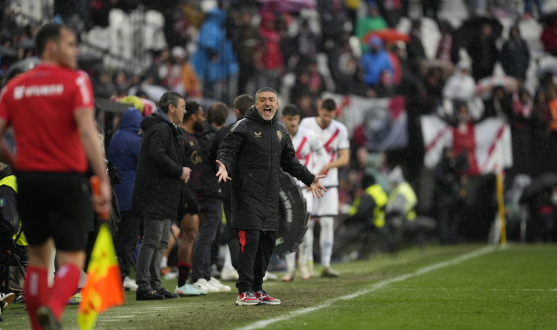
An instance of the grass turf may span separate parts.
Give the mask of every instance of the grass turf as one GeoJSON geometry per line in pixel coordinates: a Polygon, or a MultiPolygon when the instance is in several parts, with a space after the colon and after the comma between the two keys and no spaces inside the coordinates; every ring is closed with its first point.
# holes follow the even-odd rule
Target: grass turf
{"type": "MultiPolygon", "coordinates": [[[[269,325],[266,329],[338,329],[367,328],[380,329],[557,329],[557,245],[513,245],[482,256],[388,285],[378,290],[347,300],[337,301],[324,308],[269,325]]],[[[232,293],[219,293],[201,297],[184,298],[155,302],[136,302],[134,293],[128,291],[126,305],[109,310],[98,318],[97,329],[232,329],[287,314],[305,307],[318,306],[329,299],[353,293],[378,282],[415,271],[423,267],[452,259],[459,255],[480,248],[473,245],[431,247],[424,250],[412,249],[404,251],[396,258],[381,256],[368,260],[335,265],[341,276],[337,279],[316,278],[303,282],[299,278],[291,283],[271,282],[264,285],[265,289],[274,296],[283,300],[283,306],[234,307],[236,295],[234,287],[232,293]]],[[[29,324],[26,315],[6,315],[0,329],[29,329],[29,324]]],[[[65,329],[76,329],[76,306],[69,306],[64,314],[63,325],[65,329]]],[[[176,281],[166,281],[164,286],[173,290],[176,281]]],[[[17,312],[10,307],[4,313],[17,312]]]]}

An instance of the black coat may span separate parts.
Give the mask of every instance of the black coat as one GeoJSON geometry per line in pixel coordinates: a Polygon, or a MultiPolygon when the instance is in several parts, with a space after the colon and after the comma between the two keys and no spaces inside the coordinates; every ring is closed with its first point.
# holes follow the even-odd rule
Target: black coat
{"type": "Polygon", "coordinates": [[[509,76],[525,81],[526,79],[526,74],[530,61],[530,53],[526,43],[522,38],[518,38],[515,40],[509,39],[504,43],[500,57],[501,57],[501,62],[504,72],[509,76]]]}
{"type": "Polygon", "coordinates": [[[229,175],[232,179],[231,183],[232,189],[232,228],[237,229],[262,230],[272,232],[277,231],[279,227],[279,197],[280,189],[278,173],[280,168],[309,186],[314,181],[314,175],[297,160],[290,136],[284,127],[278,123],[276,116],[268,122],[262,118],[254,107],[248,110],[244,119],[237,122],[223,140],[218,150],[218,158],[226,167],[228,171],[234,166],[229,175]]]}
{"type": "Polygon", "coordinates": [[[200,153],[202,160],[203,191],[205,197],[213,199],[222,199],[221,188],[216,175],[216,156],[212,154],[213,143],[219,130],[207,122],[204,123],[204,131],[200,134],[195,134],[200,148],[200,153]]]}
{"type": "Polygon", "coordinates": [[[184,183],[180,178],[182,174],[182,168],[185,163],[183,151],[180,147],[179,134],[177,129],[166,115],[160,110],[142,120],[141,127],[145,133],[140,150],[132,200],[132,211],[135,216],[162,219],[176,219],[177,211],[181,196],[181,188],[184,183]]]}

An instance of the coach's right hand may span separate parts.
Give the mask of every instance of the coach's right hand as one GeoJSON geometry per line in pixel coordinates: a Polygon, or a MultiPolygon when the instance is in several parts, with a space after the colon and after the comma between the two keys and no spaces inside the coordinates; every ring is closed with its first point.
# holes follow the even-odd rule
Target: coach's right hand
{"type": "Polygon", "coordinates": [[[218,178],[218,182],[221,182],[221,180],[224,180],[224,182],[227,182],[227,178],[228,180],[232,180],[231,179],[228,175],[225,165],[223,164],[218,160],[216,160],[216,162],[219,166],[219,170],[216,175],[219,179],[218,178]]]}
{"type": "Polygon", "coordinates": [[[110,180],[107,175],[105,178],[100,180],[100,196],[93,194],[93,202],[95,211],[100,215],[106,214],[106,215],[110,216],[111,212],[112,190],[110,180]]]}
{"type": "Polygon", "coordinates": [[[187,167],[183,167],[183,171],[181,176],[180,179],[187,182],[189,179],[191,171],[191,169],[187,167]]]}

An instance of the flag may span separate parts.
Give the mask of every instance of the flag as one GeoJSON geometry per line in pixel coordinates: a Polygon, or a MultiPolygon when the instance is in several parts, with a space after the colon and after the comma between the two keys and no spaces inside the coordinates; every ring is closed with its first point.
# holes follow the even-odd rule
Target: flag
{"type": "Polygon", "coordinates": [[[442,152],[444,148],[452,148],[455,154],[458,155],[464,152],[467,156],[469,166],[466,174],[473,175],[491,173],[498,173],[506,168],[512,167],[513,163],[512,152],[512,144],[510,128],[506,120],[499,118],[488,118],[476,124],[469,123],[464,129],[455,128],[445,122],[437,116],[431,115],[420,117],[425,150],[424,165],[432,170],[442,158],[442,152]]]}
{"type": "Polygon", "coordinates": [[[406,106],[404,97],[400,96],[389,98],[372,99],[351,95],[343,95],[324,93],[323,97],[329,97],[333,99],[337,105],[337,111],[339,120],[343,122],[358,146],[364,146],[370,151],[384,151],[402,148],[408,144],[407,117],[406,106]]]}
{"type": "Polygon", "coordinates": [[[82,301],[79,306],[78,313],[78,323],[81,329],[88,330],[94,328],[98,314],[102,313],[111,307],[123,304],[124,300],[122,281],[114,247],[110,232],[106,223],[102,223],[92,253],[90,262],[87,271],[88,277],[85,286],[82,290],[82,301]]]}

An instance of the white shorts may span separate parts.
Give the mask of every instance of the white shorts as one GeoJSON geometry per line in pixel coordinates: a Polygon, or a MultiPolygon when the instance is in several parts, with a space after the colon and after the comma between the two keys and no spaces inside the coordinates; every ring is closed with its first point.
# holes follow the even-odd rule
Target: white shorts
{"type": "Polygon", "coordinates": [[[313,204],[313,199],[312,192],[307,190],[306,188],[302,188],[302,194],[304,198],[306,201],[306,205],[307,207],[306,212],[310,213],[312,212],[313,204]]]}
{"type": "Polygon", "coordinates": [[[339,213],[339,196],[337,187],[330,187],[332,188],[327,188],[327,192],[324,193],[324,197],[318,199],[316,197],[313,201],[313,205],[311,215],[314,216],[337,216],[339,213]]]}

